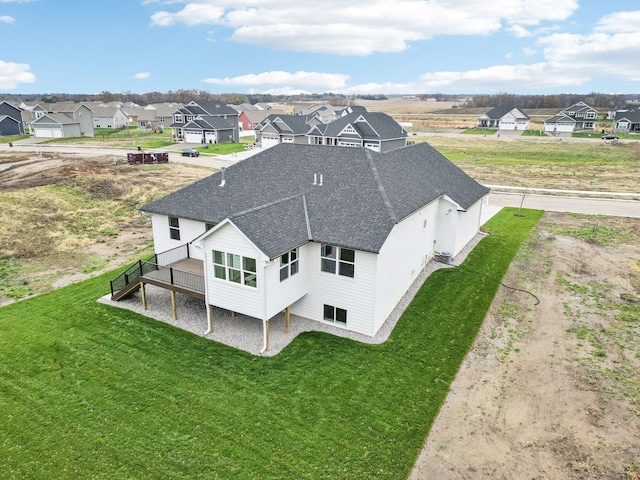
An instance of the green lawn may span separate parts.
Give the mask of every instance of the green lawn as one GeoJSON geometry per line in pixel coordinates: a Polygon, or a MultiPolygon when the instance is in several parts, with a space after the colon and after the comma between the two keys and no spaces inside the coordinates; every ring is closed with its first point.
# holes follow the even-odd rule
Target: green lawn
{"type": "Polygon", "coordinates": [[[4,478],[128,478],[355,479],[406,478],[464,356],[470,347],[513,256],[543,212],[526,210],[524,217],[514,216],[515,210],[507,208],[485,226],[490,235],[479,243],[461,268],[437,271],[426,281],[387,342],[375,347],[321,333],[302,334],[278,356],[266,358],[252,356],[134,313],[97,303],[96,298],[106,293],[112,273],[0,308],[0,464],[4,478]]]}

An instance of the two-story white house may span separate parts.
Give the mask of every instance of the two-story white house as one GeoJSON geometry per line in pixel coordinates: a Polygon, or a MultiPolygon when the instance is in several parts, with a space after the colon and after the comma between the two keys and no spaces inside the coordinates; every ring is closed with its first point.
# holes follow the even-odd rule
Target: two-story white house
{"type": "MultiPolygon", "coordinates": [[[[140,208],[152,220],[154,243],[158,257],[187,245],[191,262],[201,262],[201,296],[207,304],[254,317],[263,324],[267,349],[269,319],[283,311],[371,336],[375,335],[425,265],[437,254],[455,256],[479,231],[483,199],[490,191],[475,181],[428,144],[422,143],[383,153],[361,148],[289,144],[280,144],[140,208]]],[[[212,308],[207,308],[210,325],[212,308]]]]}

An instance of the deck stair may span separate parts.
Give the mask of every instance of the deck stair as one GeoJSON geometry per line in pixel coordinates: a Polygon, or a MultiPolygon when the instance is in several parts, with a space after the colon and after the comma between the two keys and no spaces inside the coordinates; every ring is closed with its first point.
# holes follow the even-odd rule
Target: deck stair
{"type": "Polygon", "coordinates": [[[117,301],[126,298],[139,289],[142,284],[147,283],[171,290],[180,292],[195,297],[204,299],[204,276],[202,272],[202,261],[190,257],[189,243],[171,250],[156,254],[147,260],[139,260],[128,268],[116,278],[110,281],[111,299],[117,301]]]}

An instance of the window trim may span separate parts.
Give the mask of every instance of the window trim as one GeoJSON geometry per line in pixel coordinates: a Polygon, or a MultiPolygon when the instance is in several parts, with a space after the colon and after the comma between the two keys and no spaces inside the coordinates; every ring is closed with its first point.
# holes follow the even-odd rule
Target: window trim
{"type": "Polygon", "coordinates": [[[169,216],[168,218],[169,228],[169,235],[172,240],[175,240],[180,241],[181,238],[180,233],[180,225],[179,218],[177,217],[173,217],[169,216]]]}
{"type": "Polygon", "coordinates": [[[322,244],[320,253],[321,263],[320,267],[322,272],[339,275],[344,277],[355,278],[355,263],[356,250],[345,248],[327,244],[322,244]],[[334,249],[329,253],[326,252],[330,249],[334,249]]]}
{"type": "Polygon", "coordinates": [[[346,327],[348,323],[348,311],[345,309],[333,306],[334,305],[323,304],[323,320],[333,323],[337,325],[341,325],[346,327]],[[342,318],[339,321],[338,318],[338,317],[342,318]],[[342,319],[344,317],[344,322],[342,319]]]}
{"type": "Polygon", "coordinates": [[[253,288],[257,288],[257,260],[251,257],[247,257],[237,254],[212,249],[211,253],[212,262],[214,269],[214,278],[236,284],[253,288]]]}
{"type": "Polygon", "coordinates": [[[285,253],[280,256],[280,262],[279,271],[280,283],[295,275],[299,272],[300,262],[299,249],[295,248],[285,253]]]}

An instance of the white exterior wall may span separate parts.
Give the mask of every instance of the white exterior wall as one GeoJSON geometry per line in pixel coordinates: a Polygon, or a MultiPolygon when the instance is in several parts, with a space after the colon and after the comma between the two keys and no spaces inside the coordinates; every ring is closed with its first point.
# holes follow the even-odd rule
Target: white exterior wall
{"type": "Polygon", "coordinates": [[[281,282],[280,279],[280,256],[272,261],[267,263],[265,270],[266,300],[266,312],[267,318],[273,317],[305,296],[309,289],[308,280],[310,270],[309,265],[311,251],[305,245],[298,249],[299,260],[298,261],[299,270],[297,274],[293,275],[281,282]]]}
{"type": "Polygon", "coordinates": [[[456,245],[458,222],[458,214],[456,205],[441,197],[438,203],[437,225],[436,242],[434,249],[438,253],[448,252],[453,255],[456,245]]]}
{"type": "Polygon", "coordinates": [[[374,334],[379,329],[431,257],[433,256],[434,242],[436,238],[437,224],[439,212],[438,206],[440,202],[436,201],[405,219],[394,227],[379,253],[377,263],[374,326],[374,334]]]}
{"type": "MultiPolygon", "coordinates": [[[[170,238],[169,221],[167,216],[154,214],[151,217],[154,242],[154,253],[161,253],[183,245],[191,241],[205,232],[205,225],[204,223],[191,220],[179,219],[180,240],[174,240],[170,238]]],[[[202,259],[202,255],[199,249],[193,247],[190,251],[191,258],[202,259]]]]}
{"type": "Polygon", "coordinates": [[[265,266],[268,260],[236,227],[230,224],[222,226],[212,234],[204,238],[202,242],[202,247],[208,275],[204,282],[207,290],[207,300],[209,304],[235,312],[261,319],[267,319],[265,305],[265,266]],[[251,287],[216,278],[213,273],[213,265],[212,250],[217,250],[225,253],[229,253],[256,259],[256,269],[257,287],[251,287]]]}
{"type": "Polygon", "coordinates": [[[465,212],[458,212],[458,224],[455,249],[452,253],[455,257],[479,231],[482,205],[485,196],[465,212]]]}
{"type": "MultiPolygon", "coordinates": [[[[375,280],[377,258],[376,254],[359,251],[355,251],[355,278],[346,277],[321,271],[320,266],[320,244],[314,243],[304,245],[305,262],[301,265],[301,269],[308,269],[308,285],[307,294],[291,307],[291,313],[314,320],[323,321],[323,304],[347,310],[347,330],[374,336],[374,329],[375,280]]],[[[334,325],[338,327],[343,327],[339,324],[334,325]]]]}

